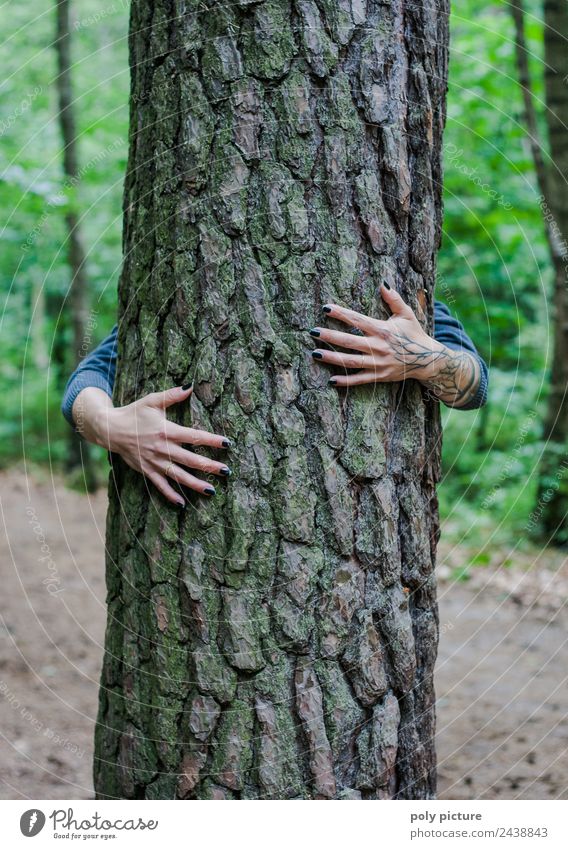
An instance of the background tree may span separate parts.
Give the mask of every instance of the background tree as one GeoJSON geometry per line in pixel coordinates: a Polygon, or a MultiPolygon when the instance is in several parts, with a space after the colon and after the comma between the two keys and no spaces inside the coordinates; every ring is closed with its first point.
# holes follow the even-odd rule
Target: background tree
{"type": "Polygon", "coordinates": [[[539,206],[543,216],[551,262],[554,272],[553,295],[553,344],[549,395],[543,433],[544,447],[540,465],[535,516],[549,542],[568,544],[568,482],[567,478],[568,390],[568,193],[568,99],[566,50],[568,45],[568,5],[557,0],[544,0],[544,40],[545,120],[548,149],[541,136],[530,69],[525,33],[525,14],[522,0],[510,4],[515,24],[518,73],[523,95],[526,123],[540,196],[539,206]]]}
{"type": "MultiPolygon", "coordinates": [[[[67,231],[67,255],[71,279],[67,301],[63,308],[63,321],[68,311],[72,330],[72,355],[65,358],[67,369],[73,369],[78,363],[85,348],[88,313],[88,285],[85,252],[75,197],[75,191],[80,178],[74,98],[73,94],[70,19],[70,0],[56,0],[56,38],[54,42],[58,65],[56,84],[58,99],[58,117],[63,147],[63,170],[67,189],[71,195],[67,200],[65,219],[67,231]]],[[[95,481],[88,443],[80,440],[75,431],[69,430],[67,469],[82,468],[88,489],[94,488],[95,481]]]]}
{"type": "Polygon", "coordinates": [[[307,330],[320,319],[322,303],[338,301],[384,316],[377,284],[386,279],[420,312],[420,292],[431,323],[435,257],[440,237],[441,149],[447,70],[448,9],[444,6],[337,2],[184,3],[138,1],[132,5],[130,44],[132,82],[130,151],[125,190],[124,263],[119,292],[119,365],[115,399],[119,404],[194,377],[194,398],[178,420],[227,434],[233,441],[233,477],[214,499],[191,498],[186,512],[175,511],[119,460],[113,463],[107,545],[108,623],[96,742],[95,782],[98,796],[161,798],[432,797],[435,791],[433,668],[437,642],[434,558],[438,527],[435,488],[439,472],[438,406],[423,397],[418,384],[370,386],[339,395],[312,365],[307,330]]]}
{"type": "Polygon", "coordinates": [[[322,303],[340,301],[381,316],[378,282],[388,280],[431,322],[436,250],[440,239],[440,156],[446,83],[448,10],[420,3],[403,12],[403,4],[294,3],[181,4],[134,2],[131,15],[131,136],[125,195],[124,265],[120,286],[118,404],[195,377],[194,398],[179,420],[232,436],[234,478],[211,500],[196,497],[182,514],[148,488],[142,477],[114,460],[107,541],[108,624],[96,740],[95,782],[98,796],[165,798],[433,797],[435,785],[433,668],[438,640],[433,558],[438,528],[435,487],[439,472],[438,407],[422,396],[419,384],[368,386],[340,396],[312,365],[306,330],[319,320],[322,303]]]}

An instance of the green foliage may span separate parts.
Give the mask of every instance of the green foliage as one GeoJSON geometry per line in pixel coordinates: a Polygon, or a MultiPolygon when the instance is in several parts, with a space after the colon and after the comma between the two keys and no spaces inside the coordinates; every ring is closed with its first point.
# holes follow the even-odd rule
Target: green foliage
{"type": "MultiPolygon", "coordinates": [[[[438,295],[460,319],[490,366],[490,402],[487,408],[474,414],[448,410],[444,413],[444,475],[439,494],[445,530],[457,539],[503,541],[527,537],[526,523],[535,501],[537,465],[543,445],[539,442],[547,381],[546,349],[551,346],[547,321],[551,276],[533,164],[523,123],[522,96],[517,82],[513,23],[507,3],[467,1],[454,5],[447,122],[444,147],[445,214],[443,244],[439,259],[438,295]]],[[[536,96],[542,98],[542,33],[540,4],[528,2],[527,33],[536,96]]]]}
{"type": "Polygon", "coordinates": [[[444,477],[439,491],[442,516],[448,529],[456,539],[476,541],[491,539],[493,544],[514,538],[517,542],[530,537],[527,521],[534,503],[537,482],[536,469],[542,449],[540,435],[543,410],[539,395],[541,387],[539,375],[524,374],[520,383],[516,372],[493,369],[491,376],[491,404],[483,410],[470,414],[464,427],[464,412],[447,410],[444,414],[444,477]]]}
{"type": "Polygon", "coordinates": [[[62,176],[61,149],[54,85],[56,62],[52,45],[55,31],[55,14],[52,0],[40,0],[40,4],[15,4],[4,22],[4,81],[0,89],[0,204],[5,211],[0,269],[1,324],[0,383],[4,412],[1,429],[0,464],[4,465],[25,453],[34,461],[62,463],[65,453],[65,424],[59,411],[62,389],[69,373],[73,355],[66,303],[70,280],[66,257],[65,211],[72,205],[80,212],[87,253],[91,309],[91,345],[101,340],[115,321],[117,279],[120,267],[122,185],[127,155],[128,114],[127,7],[119,1],[103,9],[93,0],[76,0],[73,30],[74,89],[78,122],[81,179],[78,185],[66,185],[62,176]],[[23,411],[25,439],[20,434],[23,411]]]}
{"type": "MultiPolygon", "coordinates": [[[[515,64],[514,29],[508,5],[503,2],[467,2],[454,6],[447,121],[444,145],[445,222],[443,246],[439,259],[439,295],[459,315],[488,361],[499,368],[516,369],[520,352],[530,363],[531,370],[545,366],[529,327],[545,307],[551,276],[533,166],[523,122],[522,100],[515,64]]],[[[534,58],[533,75],[537,96],[542,95],[542,33],[537,21],[527,15],[529,44],[534,58]]],[[[529,8],[538,8],[531,2],[529,8]]]]}

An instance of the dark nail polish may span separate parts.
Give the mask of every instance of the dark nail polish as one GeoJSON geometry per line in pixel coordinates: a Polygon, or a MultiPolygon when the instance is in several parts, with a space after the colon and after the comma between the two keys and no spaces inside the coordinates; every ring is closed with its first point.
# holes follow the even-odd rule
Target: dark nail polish
{"type": "Polygon", "coordinates": [[[228,439],[223,439],[222,444],[223,447],[228,448],[232,447],[232,442],[228,439]]]}
{"type": "Polygon", "coordinates": [[[336,379],[334,378],[330,378],[328,382],[329,385],[335,386],[337,383],[336,379]]]}
{"type": "Polygon", "coordinates": [[[312,354],[313,358],[316,359],[323,359],[323,355],[321,352],[317,351],[313,351],[312,354]]]}
{"type": "Polygon", "coordinates": [[[331,307],[326,305],[326,306],[323,307],[323,312],[326,313],[330,313],[331,311],[331,307]]]}
{"type": "Polygon", "coordinates": [[[216,494],[215,489],[211,487],[208,487],[204,489],[204,493],[208,495],[212,496],[216,494]]]}
{"type": "Polygon", "coordinates": [[[387,281],[383,282],[383,286],[388,290],[392,289],[391,288],[387,281]]]}
{"type": "Polygon", "coordinates": [[[186,505],[186,502],[184,501],[175,502],[177,503],[175,504],[181,509],[185,509],[186,505]]]}
{"type": "Polygon", "coordinates": [[[313,330],[312,328],[309,332],[312,337],[319,337],[320,335],[320,330],[315,328],[313,330]]]}
{"type": "Polygon", "coordinates": [[[183,385],[182,388],[183,391],[186,391],[192,387],[192,382],[190,382],[183,385]]]}
{"type": "Polygon", "coordinates": [[[230,468],[226,467],[224,467],[220,469],[220,473],[223,475],[227,476],[231,475],[231,471],[230,468]]]}

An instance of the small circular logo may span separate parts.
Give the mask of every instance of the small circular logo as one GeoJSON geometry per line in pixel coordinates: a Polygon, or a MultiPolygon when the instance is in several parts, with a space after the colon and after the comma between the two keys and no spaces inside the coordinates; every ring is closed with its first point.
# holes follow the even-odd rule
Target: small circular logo
{"type": "Polygon", "coordinates": [[[23,835],[29,837],[33,837],[40,833],[46,822],[46,818],[43,812],[38,809],[30,809],[22,814],[20,821],[20,828],[23,835]]]}

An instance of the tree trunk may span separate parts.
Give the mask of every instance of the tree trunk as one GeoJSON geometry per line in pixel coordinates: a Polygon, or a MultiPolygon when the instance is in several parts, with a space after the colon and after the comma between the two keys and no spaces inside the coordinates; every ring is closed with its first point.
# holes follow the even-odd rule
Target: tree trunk
{"type": "MultiPolygon", "coordinates": [[[[70,21],[70,0],[56,0],[56,38],[54,43],[57,56],[58,72],[56,83],[58,102],[58,115],[63,147],[63,168],[65,184],[68,188],[76,189],[80,176],[78,161],[77,140],[74,100],[73,96],[70,21]]],[[[70,372],[78,363],[84,346],[88,307],[87,302],[88,284],[86,272],[86,258],[75,201],[74,197],[69,200],[65,214],[67,233],[67,254],[71,280],[68,297],[68,309],[72,331],[73,353],[67,365],[70,372]]],[[[78,435],[69,429],[67,470],[82,469],[88,490],[95,489],[96,481],[88,444],[81,441],[78,435]]]]}
{"type": "Polygon", "coordinates": [[[30,277],[31,291],[30,295],[29,330],[31,354],[33,363],[38,372],[44,372],[49,368],[50,360],[45,337],[46,315],[46,302],[44,282],[43,276],[31,272],[30,277]]]}
{"type": "Polygon", "coordinates": [[[194,378],[192,407],[174,412],[177,421],[227,434],[234,444],[230,457],[233,475],[210,500],[188,494],[188,509],[178,512],[117,458],[112,467],[107,538],[108,625],[96,739],[95,784],[99,798],[432,798],[435,793],[434,704],[433,674],[438,630],[434,568],[438,526],[435,486],[439,476],[440,434],[438,406],[412,381],[336,391],[310,356],[309,328],[322,322],[321,305],[333,301],[385,318],[378,282],[390,281],[431,326],[436,253],[441,233],[441,147],[447,74],[448,9],[445,4],[335,0],[210,3],[141,0],[132,4],[130,47],[132,76],[130,156],[125,189],[124,265],[120,284],[119,359],[115,401],[119,404],[194,378]]]}
{"type": "Polygon", "coordinates": [[[559,0],[544,0],[544,46],[546,113],[550,152],[548,190],[542,203],[543,214],[552,233],[552,248],[551,253],[554,271],[554,342],[552,360],[550,392],[543,436],[546,445],[541,464],[537,506],[537,512],[542,509],[542,527],[548,541],[566,546],[568,542],[568,464],[567,449],[568,421],[568,133],[568,100],[566,46],[568,42],[568,4],[559,0]]]}

